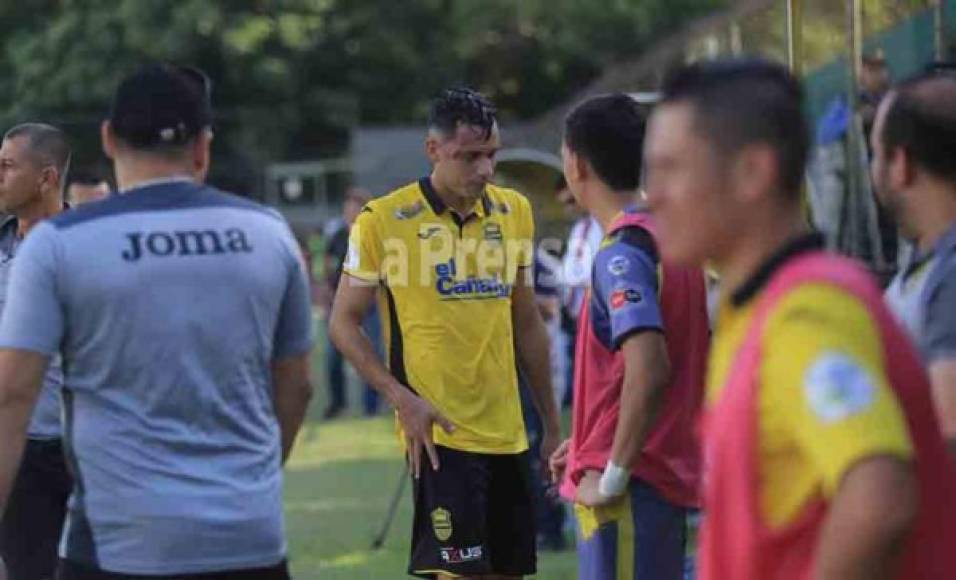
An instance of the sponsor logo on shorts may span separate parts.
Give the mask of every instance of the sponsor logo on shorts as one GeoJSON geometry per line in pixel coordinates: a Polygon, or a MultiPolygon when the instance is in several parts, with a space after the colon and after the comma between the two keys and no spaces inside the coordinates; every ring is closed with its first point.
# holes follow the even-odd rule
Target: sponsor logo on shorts
{"type": "Polygon", "coordinates": [[[446,541],[452,536],[453,530],[451,512],[440,507],[431,512],[431,519],[434,533],[437,539],[442,542],[446,541]]]}
{"type": "Polygon", "coordinates": [[[618,289],[612,292],[610,299],[611,310],[619,310],[629,303],[634,304],[640,303],[643,299],[641,294],[638,290],[632,288],[618,289]]]}
{"type": "Polygon", "coordinates": [[[443,562],[451,564],[458,564],[480,560],[483,555],[483,547],[481,545],[465,548],[444,547],[440,549],[440,554],[443,562]]]}

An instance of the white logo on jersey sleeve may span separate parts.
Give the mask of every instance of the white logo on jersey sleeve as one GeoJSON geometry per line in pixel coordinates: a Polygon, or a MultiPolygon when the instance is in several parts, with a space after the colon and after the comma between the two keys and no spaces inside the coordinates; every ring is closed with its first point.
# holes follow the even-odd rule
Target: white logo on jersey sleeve
{"type": "Polygon", "coordinates": [[[344,269],[354,271],[358,271],[360,264],[360,253],[359,249],[360,241],[359,225],[354,225],[350,233],[346,257],[343,264],[344,269]]]}
{"type": "Polygon", "coordinates": [[[828,352],[819,356],[808,369],[804,377],[804,388],[807,401],[811,409],[818,418],[825,423],[835,423],[863,411],[871,405],[875,397],[874,383],[869,373],[852,358],[846,354],[834,352],[828,352]]]}
{"type": "Polygon", "coordinates": [[[618,255],[610,259],[607,264],[607,269],[610,274],[614,276],[621,276],[626,273],[627,273],[630,268],[630,263],[627,257],[623,255],[618,255]]]}

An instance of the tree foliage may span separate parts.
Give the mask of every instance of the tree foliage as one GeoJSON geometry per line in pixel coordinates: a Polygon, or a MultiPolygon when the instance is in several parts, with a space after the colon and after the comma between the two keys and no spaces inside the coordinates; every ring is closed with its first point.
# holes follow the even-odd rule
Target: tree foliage
{"type": "Polygon", "coordinates": [[[95,143],[96,127],[107,111],[109,96],[122,74],[145,60],[166,60],[194,64],[206,70],[214,80],[218,153],[256,165],[271,160],[312,158],[342,153],[351,127],[359,123],[383,124],[420,122],[432,94],[450,84],[468,84],[483,90],[497,102],[505,119],[530,118],[557,104],[615,60],[631,57],[683,22],[724,3],[720,0],[301,0],[5,0],[0,3],[0,120],[5,126],[31,117],[56,121],[81,134],[84,144],[95,143]]]}

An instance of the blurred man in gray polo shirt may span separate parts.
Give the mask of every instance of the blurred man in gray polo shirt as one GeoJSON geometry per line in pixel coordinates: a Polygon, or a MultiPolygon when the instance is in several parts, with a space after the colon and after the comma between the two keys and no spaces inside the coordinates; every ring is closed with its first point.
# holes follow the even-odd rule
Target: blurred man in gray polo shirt
{"type": "Polygon", "coordinates": [[[893,211],[905,236],[915,243],[917,250],[911,262],[903,265],[887,292],[887,300],[913,336],[928,367],[938,416],[951,453],[956,457],[956,77],[935,74],[914,79],[892,90],[880,105],[871,138],[874,152],[872,167],[873,178],[880,201],[893,211]]]}
{"type": "MultiPolygon", "coordinates": [[[[55,353],[44,377],[42,390],[27,429],[27,440],[21,464],[0,527],[0,551],[14,580],[38,580],[52,577],[56,563],[56,552],[65,515],[66,505],[72,485],[63,456],[60,414],[60,391],[62,380],[60,357],[55,353]]],[[[0,311],[7,302],[7,286],[15,257],[24,238],[40,221],[58,214],[64,209],[63,186],[70,159],[70,147],[63,132],[47,124],[25,123],[10,129],[4,137],[0,149],[0,208],[8,215],[0,221],[0,311]]]]}

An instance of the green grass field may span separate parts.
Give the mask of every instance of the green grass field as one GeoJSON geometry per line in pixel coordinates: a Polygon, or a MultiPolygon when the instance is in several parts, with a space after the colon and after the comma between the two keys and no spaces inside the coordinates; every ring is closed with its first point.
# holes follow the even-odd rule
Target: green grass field
{"type": "MultiPolygon", "coordinates": [[[[292,573],[297,580],[388,580],[405,578],[411,521],[411,486],[407,485],[389,536],[381,550],[371,551],[370,545],[384,518],[390,501],[404,470],[391,415],[368,419],[351,416],[320,424],[319,418],[325,403],[325,383],[320,353],[325,348],[320,336],[314,368],[316,393],[307,420],[286,470],[286,511],[292,573]]],[[[574,551],[539,554],[539,573],[535,578],[550,580],[571,580],[576,577],[574,551]]],[[[352,384],[350,403],[356,408],[358,399],[357,385],[352,384]]]]}

